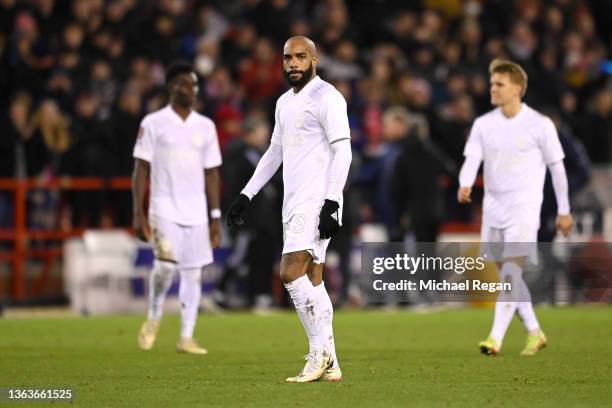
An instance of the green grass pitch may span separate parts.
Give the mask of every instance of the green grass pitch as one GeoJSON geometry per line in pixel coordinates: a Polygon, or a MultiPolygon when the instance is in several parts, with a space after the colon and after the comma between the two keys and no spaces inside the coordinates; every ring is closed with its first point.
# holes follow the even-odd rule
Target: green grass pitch
{"type": "Polygon", "coordinates": [[[612,406],[612,308],[603,305],[537,310],[541,323],[549,339],[549,346],[535,357],[519,357],[526,335],[516,318],[508,332],[502,353],[495,358],[479,355],[476,343],[488,334],[493,310],[452,310],[428,314],[366,312],[337,312],[335,316],[336,341],[345,380],[340,383],[285,384],[285,377],[297,374],[303,365],[302,355],[307,351],[305,335],[296,315],[292,312],[266,317],[243,314],[229,314],[221,316],[200,316],[196,333],[201,343],[211,350],[208,356],[179,355],[174,350],[179,324],[178,316],[165,316],[155,348],[149,352],[140,351],[135,343],[142,316],[80,318],[0,318],[0,387],[56,388],[69,387],[77,390],[73,406],[110,407],[256,406],[267,407],[366,407],[449,406],[484,407],[551,406],[612,406]]]}

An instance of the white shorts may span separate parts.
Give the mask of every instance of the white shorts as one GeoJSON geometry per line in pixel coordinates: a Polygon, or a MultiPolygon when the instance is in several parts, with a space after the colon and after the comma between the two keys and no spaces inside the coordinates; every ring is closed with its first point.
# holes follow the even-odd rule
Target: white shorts
{"type": "Polygon", "coordinates": [[[208,224],[191,225],[187,226],[180,225],[162,218],[153,216],[150,221],[152,233],[152,242],[155,258],[161,260],[176,263],[179,268],[200,268],[213,262],[213,256],[210,241],[208,224]]]}
{"type": "Polygon", "coordinates": [[[507,258],[524,257],[534,265],[538,265],[537,244],[537,233],[539,228],[530,224],[520,224],[514,225],[504,228],[499,228],[493,227],[483,224],[481,230],[481,237],[480,256],[485,257],[485,259],[500,262],[507,258]]]}
{"type": "Polygon", "coordinates": [[[283,254],[305,250],[309,252],[313,258],[313,262],[319,264],[323,264],[325,260],[326,251],[331,239],[320,239],[320,234],[318,228],[320,209],[314,210],[307,210],[292,215],[287,223],[283,223],[283,254]]]}

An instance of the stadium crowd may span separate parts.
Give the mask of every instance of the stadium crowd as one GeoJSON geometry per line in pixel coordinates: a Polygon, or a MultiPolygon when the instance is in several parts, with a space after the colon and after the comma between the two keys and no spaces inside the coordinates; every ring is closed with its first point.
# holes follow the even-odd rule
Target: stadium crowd
{"type": "MultiPolygon", "coordinates": [[[[364,221],[386,224],[390,240],[399,240],[410,230],[418,241],[435,241],[442,222],[471,220],[471,211],[454,203],[463,146],[475,117],[489,110],[487,63],[498,57],[513,59],[525,67],[530,79],[525,102],[556,117],[558,128],[595,164],[609,164],[612,157],[612,98],[611,63],[612,3],[605,0],[424,0],[420,1],[266,0],[235,0],[213,1],[181,0],[138,1],[134,0],[0,0],[0,105],[2,109],[0,144],[0,177],[36,177],[44,181],[59,175],[111,177],[132,174],[132,152],[142,116],[165,105],[164,68],[177,58],[193,62],[200,79],[199,110],[216,121],[223,154],[224,209],[248,179],[258,158],[267,146],[276,98],[287,89],[282,74],[281,46],[290,35],[308,35],[319,45],[319,74],[338,88],[348,102],[354,160],[348,185],[343,233],[331,244],[347,255],[353,230],[364,221]]],[[[118,226],[131,225],[131,200],[129,192],[88,191],[64,195],[43,189],[30,192],[29,200],[30,228],[57,228],[62,210],[70,209],[69,225],[97,227],[106,221],[118,226]]],[[[277,253],[281,237],[280,226],[262,222],[277,218],[261,215],[253,219],[250,232],[257,246],[251,253],[277,253]]],[[[281,190],[279,182],[271,183],[257,198],[258,214],[280,210],[281,190]]],[[[6,227],[12,220],[9,196],[0,191],[0,223],[6,227]]],[[[274,258],[261,261],[265,271],[274,258]]]]}

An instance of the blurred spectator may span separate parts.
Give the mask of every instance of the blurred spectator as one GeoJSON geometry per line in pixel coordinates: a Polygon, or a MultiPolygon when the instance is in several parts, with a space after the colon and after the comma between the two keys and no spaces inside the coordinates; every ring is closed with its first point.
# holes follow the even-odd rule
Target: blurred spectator
{"type": "Polygon", "coordinates": [[[209,76],[218,65],[219,55],[219,46],[218,41],[204,37],[197,42],[196,53],[194,62],[194,66],[199,75],[205,78],[209,76]]]}
{"type": "Polygon", "coordinates": [[[42,188],[37,188],[29,191],[28,199],[29,203],[28,215],[30,229],[52,230],[58,227],[60,197],[57,190],[46,188],[50,181],[56,178],[60,170],[64,153],[69,149],[71,142],[67,122],[57,103],[53,100],[47,99],[42,102],[33,117],[33,126],[34,132],[32,139],[39,145],[31,153],[26,146],[26,153],[28,172],[31,177],[36,177],[42,188]]]}
{"type": "Polygon", "coordinates": [[[253,45],[257,36],[256,28],[251,24],[243,23],[236,26],[228,32],[228,34],[224,39],[221,47],[223,60],[228,68],[230,69],[233,77],[238,77],[240,64],[249,57],[253,45]]]}
{"type": "MultiPolygon", "coordinates": [[[[563,262],[559,262],[553,253],[551,244],[557,233],[556,223],[557,213],[557,205],[556,198],[549,171],[547,171],[544,188],[543,200],[541,209],[540,226],[538,233],[538,242],[545,243],[539,246],[542,253],[543,266],[539,278],[539,301],[552,304],[556,304],[555,291],[558,274],[563,271],[568,275],[570,285],[577,287],[576,277],[568,273],[567,267],[563,262]]],[[[591,165],[584,146],[573,134],[568,125],[562,122],[562,118],[556,108],[550,106],[542,108],[542,112],[551,118],[556,127],[565,156],[564,161],[568,182],[568,188],[570,201],[587,185],[591,174],[591,165]]]]}
{"type": "Polygon", "coordinates": [[[531,98],[533,103],[544,106],[553,105],[560,100],[563,89],[563,85],[562,74],[557,70],[558,51],[556,46],[552,45],[541,49],[538,53],[536,67],[530,78],[530,87],[535,90],[534,94],[537,99],[531,98]]]}
{"type": "Polygon", "coordinates": [[[356,27],[350,24],[348,10],[343,0],[323,0],[318,3],[314,11],[314,20],[315,24],[314,28],[318,44],[323,51],[327,53],[331,52],[337,43],[343,39],[348,39],[353,41],[357,40],[357,36],[356,27]]]}
{"type": "Polygon", "coordinates": [[[230,104],[222,104],[217,109],[214,116],[214,119],[217,125],[220,146],[223,151],[228,143],[238,138],[241,132],[242,114],[238,107],[230,104]]]}
{"type": "Polygon", "coordinates": [[[55,177],[60,170],[62,163],[62,156],[69,148],[71,144],[71,138],[68,129],[68,124],[64,115],[55,100],[47,99],[42,101],[32,120],[34,132],[32,138],[39,138],[44,144],[44,149],[41,149],[40,157],[33,157],[31,161],[28,159],[28,173],[33,176],[43,173],[47,173],[49,177],[55,177]]]}
{"type": "Polygon", "coordinates": [[[603,164],[610,163],[612,156],[612,91],[608,89],[601,89],[595,93],[588,110],[579,120],[577,127],[579,136],[583,142],[592,161],[597,164],[603,164]]]}
{"type": "MultiPolygon", "coordinates": [[[[564,161],[567,176],[570,201],[579,191],[585,187],[589,180],[591,172],[591,163],[588,157],[584,145],[576,138],[567,124],[563,123],[559,113],[554,107],[548,106],[543,108],[542,112],[551,118],[556,127],[565,156],[564,161]]],[[[538,242],[552,242],[557,232],[555,223],[557,214],[557,206],[556,199],[549,172],[547,172],[544,189],[544,198],[542,203],[540,228],[538,232],[538,242]]]]}
{"type": "Polygon", "coordinates": [[[30,120],[30,112],[32,105],[32,99],[30,94],[26,91],[17,91],[11,98],[8,111],[4,116],[2,122],[2,127],[5,131],[2,132],[0,137],[2,148],[0,152],[2,156],[2,160],[0,160],[0,173],[2,177],[26,177],[25,158],[23,150],[23,145],[29,141],[33,132],[30,120]]]}
{"type": "Polygon", "coordinates": [[[263,0],[258,2],[253,11],[248,14],[247,18],[255,23],[259,28],[260,34],[271,39],[278,44],[283,44],[287,39],[289,35],[289,27],[292,21],[298,17],[305,14],[305,1],[301,0],[263,0]]]}
{"type": "Polygon", "coordinates": [[[250,56],[241,64],[240,75],[240,83],[246,93],[247,98],[255,102],[272,104],[274,98],[280,95],[283,83],[282,72],[282,50],[274,46],[269,39],[262,37],[257,40],[250,56]]]}
{"type": "MultiPolygon", "coordinates": [[[[85,89],[77,97],[75,103],[75,116],[71,128],[71,133],[74,141],[67,158],[66,169],[69,175],[77,177],[100,177],[107,178],[111,175],[116,163],[112,154],[113,148],[108,122],[98,119],[99,99],[91,92],[85,89]]],[[[85,226],[96,227],[100,226],[101,218],[105,202],[106,194],[104,190],[83,190],[71,192],[72,214],[72,226],[85,226]]]]}
{"type": "Polygon", "coordinates": [[[507,41],[507,45],[513,57],[518,62],[522,64],[528,63],[531,57],[535,51],[538,45],[538,40],[527,21],[518,20],[513,26],[509,37],[507,41]]]}
{"type": "Polygon", "coordinates": [[[11,83],[24,87],[37,94],[42,93],[44,86],[44,79],[53,65],[55,60],[53,53],[47,38],[41,37],[39,26],[37,21],[32,14],[26,10],[22,10],[17,13],[13,24],[13,31],[10,35],[9,39],[7,55],[10,72],[11,83]]]}
{"type": "MultiPolygon", "coordinates": [[[[25,155],[24,146],[28,144],[33,132],[30,121],[30,111],[32,103],[31,95],[25,91],[18,91],[11,97],[9,105],[8,111],[1,116],[0,125],[3,130],[0,134],[0,178],[21,178],[26,177],[25,155]]],[[[0,226],[13,226],[13,193],[0,190],[0,226]]]]}
{"type": "Polygon", "coordinates": [[[455,96],[449,104],[443,105],[439,115],[440,120],[432,124],[432,138],[446,153],[452,161],[454,165],[458,168],[463,161],[463,149],[467,140],[474,119],[476,115],[471,97],[466,92],[455,96]]]}
{"type": "Polygon", "coordinates": [[[117,94],[117,82],[112,74],[112,68],[108,61],[103,59],[97,59],[92,63],[90,78],[91,90],[93,94],[99,102],[98,111],[98,117],[103,120],[109,119],[111,115],[111,111],[117,94]]]}
{"type": "MultiPolygon", "coordinates": [[[[221,293],[227,293],[231,280],[236,277],[238,268],[248,265],[248,284],[249,304],[259,310],[264,310],[272,306],[272,276],[274,265],[281,242],[282,226],[277,222],[270,222],[281,209],[282,189],[279,177],[275,177],[272,182],[267,184],[252,200],[250,213],[245,227],[236,232],[234,250],[228,261],[227,267],[223,277],[219,283],[218,288],[221,293]]],[[[228,201],[240,193],[239,189],[246,184],[251,177],[259,160],[268,147],[270,138],[270,127],[266,121],[256,117],[248,117],[244,123],[244,136],[242,140],[234,141],[227,149],[222,170],[224,182],[224,203],[229,204],[228,201]]],[[[220,299],[219,293],[216,299],[220,299]]]]}
{"type": "Polygon", "coordinates": [[[324,54],[319,54],[319,62],[317,67],[326,78],[331,81],[338,80],[346,81],[355,80],[361,78],[363,74],[361,68],[357,63],[357,57],[358,53],[356,45],[352,42],[347,40],[342,40],[335,48],[332,56],[329,57],[324,54]]]}
{"type": "Polygon", "coordinates": [[[362,168],[360,178],[371,193],[367,199],[371,212],[375,218],[371,221],[382,223],[387,228],[390,239],[395,240],[399,239],[396,233],[399,209],[392,194],[392,177],[401,148],[403,140],[407,135],[409,130],[408,123],[408,112],[404,107],[394,106],[385,111],[382,120],[382,134],[384,143],[380,145],[376,158],[362,168]]]}
{"type": "Polygon", "coordinates": [[[464,64],[474,69],[479,69],[482,63],[481,56],[481,52],[482,34],[479,22],[473,18],[466,18],[461,27],[459,36],[462,46],[462,57],[464,64]]]}
{"type": "MultiPolygon", "coordinates": [[[[112,145],[114,149],[114,155],[116,162],[113,175],[127,177],[132,174],[134,162],[133,157],[133,151],[135,142],[139,131],[139,127],[142,116],[142,102],[141,95],[136,86],[132,85],[128,85],[123,90],[112,114],[113,120],[111,125],[112,129],[111,133],[113,140],[112,145]]],[[[126,227],[131,225],[132,204],[130,191],[116,191],[111,195],[113,196],[114,220],[115,225],[126,227]]]]}
{"type": "Polygon", "coordinates": [[[443,194],[440,182],[440,177],[444,169],[444,157],[430,139],[429,130],[429,125],[423,115],[411,114],[402,108],[393,108],[385,114],[392,115],[389,119],[389,125],[394,127],[388,131],[395,133],[400,141],[400,146],[389,176],[390,201],[395,207],[390,226],[390,237],[395,241],[403,241],[404,233],[413,232],[416,242],[437,242],[438,229],[443,215],[443,194]]]}

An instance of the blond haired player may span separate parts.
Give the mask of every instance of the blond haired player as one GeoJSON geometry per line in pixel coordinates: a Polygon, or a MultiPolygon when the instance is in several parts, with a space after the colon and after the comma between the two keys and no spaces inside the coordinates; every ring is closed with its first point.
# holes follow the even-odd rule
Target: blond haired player
{"type": "Polygon", "coordinates": [[[547,339],[540,327],[533,308],[529,291],[522,277],[522,272],[527,260],[537,260],[536,245],[546,168],[550,171],[558,204],[557,229],[566,235],[570,233],[573,223],[569,204],[567,179],[563,162],[564,154],[553,122],[521,101],[527,89],[527,75],[520,65],[510,61],[496,59],[489,65],[491,104],[497,108],[476,119],[464,150],[465,161],[460,172],[459,203],[469,203],[471,191],[480,163],[484,162],[484,194],[481,239],[483,253],[487,253],[497,261],[501,279],[512,284],[512,291],[500,293],[496,303],[493,326],[488,338],[478,344],[481,352],[488,355],[495,355],[500,351],[507,328],[515,312],[519,315],[528,333],[526,345],[521,355],[533,355],[546,346],[547,339]]]}
{"type": "Polygon", "coordinates": [[[298,376],[286,378],[288,382],[306,382],[318,380],[341,381],[342,375],[336,354],[332,327],[333,307],[322,280],[322,266],[330,239],[339,231],[343,198],[342,191],[346,181],[351,160],[350,130],[348,125],[347,106],[343,97],[334,87],[316,76],[317,55],[314,43],[306,37],[292,37],[285,43],[283,53],[283,70],[291,88],[278,99],[276,106],[275,123],[270,146],[258,164],[254,174],[228,212],[228,225],[239,226],[243,224],[243,216],[252,198],[267,183],[282,163],[284,191],[282,218],[284,234],[284,243],[281,261],[281,279],[290,295],[309,339],[309,351],[306,365],[298,376]]]}

